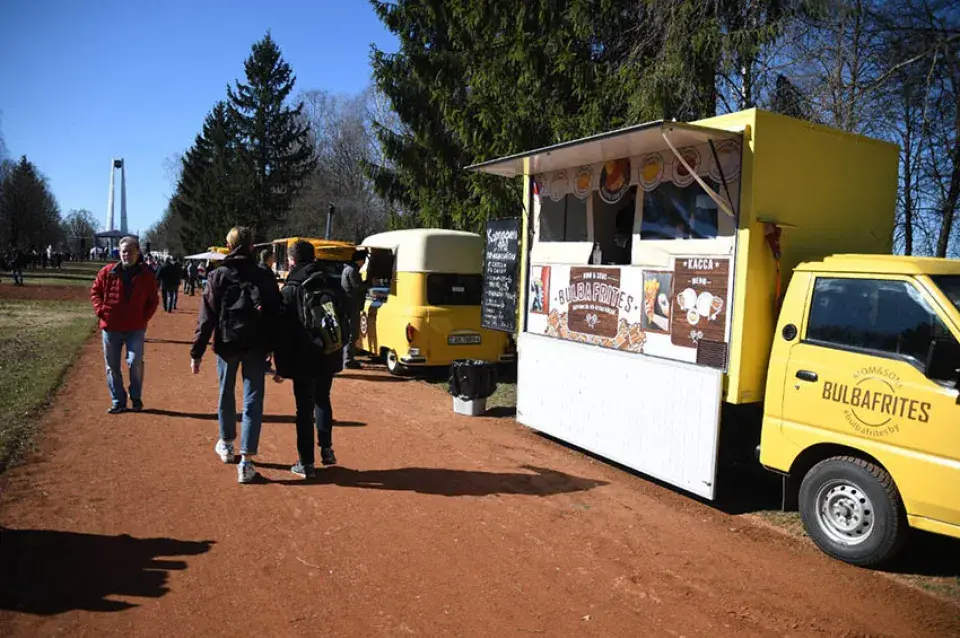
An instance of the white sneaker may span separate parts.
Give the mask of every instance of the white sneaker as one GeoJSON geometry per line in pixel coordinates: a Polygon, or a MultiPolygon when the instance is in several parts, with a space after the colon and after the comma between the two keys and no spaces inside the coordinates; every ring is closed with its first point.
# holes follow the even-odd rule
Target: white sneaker
{"type": "Polygon", "coordinates": [[[238,483],[250,483],[256,476],[256,471],[253,463],[249,461],[242,461],[238,466],[238,483]]]}
{"type": "Polygon", "coordinates": [[[227,442],[221,439],[216,443],[215,450],[222,462],[228,464],[234,462],[234,450],[232,442],[227,442]]]}

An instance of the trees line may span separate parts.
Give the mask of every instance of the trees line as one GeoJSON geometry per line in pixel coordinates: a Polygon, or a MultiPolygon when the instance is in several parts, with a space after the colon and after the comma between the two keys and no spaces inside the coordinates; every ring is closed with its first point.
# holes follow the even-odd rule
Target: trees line
{"type": "Polygon", "coordinates": [[[370,1],[381,20],[401,41],[398,53],[372,52],[375,82],[389,103],[393,118],[373,121],[384,160],[364,165],[377,193],[391,203],[409,225],[434,225],[475,230],[488,218],[519,214],[520,183],[462,171],[466,165],[628,125],[658,119],[693,120],[755,106],[895,142],[902,148],[895,251],[943,256],[960,254],[960,224],[955,223],[960,195],[960,5],[954,0],[618,0],[532,0],[509,4],[494,0],[370,1]]]}

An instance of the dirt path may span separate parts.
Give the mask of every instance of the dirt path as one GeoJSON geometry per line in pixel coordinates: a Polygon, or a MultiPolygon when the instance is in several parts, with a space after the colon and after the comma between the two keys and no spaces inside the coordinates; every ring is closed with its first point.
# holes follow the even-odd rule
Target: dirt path
{"type": "Polygon", "coordinates": [[[42,427],[47,433],[38,460],[8,473],[1,502],[0,635],[219,635],[624,636],[827,635],[960,636],[960,609],[868,571],[838,564],[799,542],[738,517],[734,517],[552,443],[507,420],[456,418],[444,395],[422,383],[395,380],[375,371],[344,375],[334,383],[335,445],[342,467],[324,470],[318,482],[308,485],[286,471],[295,458],[291,387],[268,385],[267,414],[261,445],[263,484],[238,486],[234,466],[223,466],[214,455],[216,379],[213,357],[205,359],[199,379],[188,376],[188,348],[197,300],[187,298],[176,315],[159,314],[148,334],[145,402],[151,414],[108,416],[102,357],[97,340],[88,343],[42,427]]]}

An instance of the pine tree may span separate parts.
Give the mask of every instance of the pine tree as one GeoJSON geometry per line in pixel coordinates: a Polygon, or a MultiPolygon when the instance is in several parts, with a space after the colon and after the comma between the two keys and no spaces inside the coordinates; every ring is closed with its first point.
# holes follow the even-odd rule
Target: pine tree
{"type": "Polygon", "coordinates": [[[308,129],[301,116],[303,105],[302,101],[292,108],[286,103],[294,88],[296,80],[290,66],[282,57],[280,49],[269,33],[252,47],[252,51],[245,63],[245,84],[238,81],[228,91],[230,119],[235,123],[240,144],[240,157],[250,177],[250,218],[245,221],[254,228],[258,237],[263,238],[266,230],[282,219],[289,209],[304,180],[315,168],[316,160],[308,129]]]}
{"type": "Polygon", "coordinates": [[[26,156],[22,156],[19,161],[7,171],[0,186],[0,247],[14,246],[23,249],[33,249],[42,250],[49,244],[58,245],[62,238],[62,230],[59,206],[47,183],[46,179],[26,156]]]}

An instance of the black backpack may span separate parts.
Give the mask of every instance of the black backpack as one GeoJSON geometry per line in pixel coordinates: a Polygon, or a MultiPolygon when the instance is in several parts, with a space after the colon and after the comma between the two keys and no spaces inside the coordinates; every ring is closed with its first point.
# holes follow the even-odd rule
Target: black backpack
{"type": "Polygon", "coordinates": [[[310,276],[297,287],[301,323],[311,338],[315,346],[325,355],[331,355],[343,349],[343,328],[341,320],[342,314],[338,297],[325,274],[320,271],[310,276]]]}
{"type": "Polygon", "coordinates": [[[226,267],[223,276],[226,283],[222,292],[219,317],[220,341],[232,354],[241,354],[251,351],[258,345],[262,321],[260,291],[256,284],[242,277],[237,269],[232,267],[226,267]]]}

